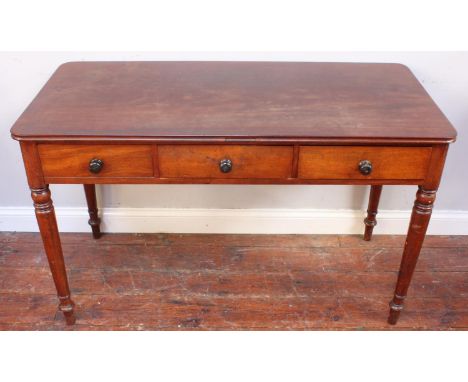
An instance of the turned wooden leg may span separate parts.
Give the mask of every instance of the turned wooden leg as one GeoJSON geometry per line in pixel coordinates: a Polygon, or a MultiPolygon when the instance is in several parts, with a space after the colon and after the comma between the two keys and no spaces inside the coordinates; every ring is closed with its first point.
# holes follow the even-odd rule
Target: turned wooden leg
{"type": "Polygon", "coordinates": [[[74,308],[74,304],[71,298],[61,244],[53,205],[48,185],[38,188],[31,188],[31,193],[34,204],[36,216],[50,268],[59,298],[59,310],[64,314],[67,324],[71,325],[75,323],[74,308]]]}
{"type": "Polygon", "coordinates": [[[97,239],[101,237],[100,226],[100,219],[98,215],[98,211],[96,197],[96,192],[94,184],[83,184],[84,187],[90,220],[89,218],[88,223],[92,229],[93,238],[97,239]]]}
{"type": "Polygon", "coordinates": [[[400,267],[397,283],[394,296],[390,303],[390,311],[388,321],[392,325],[396,324],[403,306],[403,304],[420,253],[430,219],[436,194],[436,190],[426,190],[420,186],[416,195],[416,199],[413,208],[408,232],[400,267]]]}
{"type": "Polygon", "coordinates": [[[364,220],[365,226],[364,240],[369,241],[371,240],[372,235],[374,227],[377,225],[376,214],[377,216],[379,202],[382,190],[382,185],[375,185],[371,187],[369,198],[369,202],[367,212],[367,216],[364,220]]]}

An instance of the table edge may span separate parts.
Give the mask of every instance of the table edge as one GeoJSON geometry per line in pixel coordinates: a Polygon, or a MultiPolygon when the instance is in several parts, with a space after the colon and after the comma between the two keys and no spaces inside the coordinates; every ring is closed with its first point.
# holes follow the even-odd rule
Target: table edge
{"type": "Polygon", "coordinates": [[[15,134],[11,132],[12,139],[21,142],[36,142],[40,143],[49,142],[80,143],[136,143],[157,143],[162,144],[169,143],[212,144],[253,144],[262,145],[271,144],[275,145],[284,144],[292,145],[296,144],[315,145],[329,144],[336,145],[357,145],[359,144],[370,145],[374,144],[379,145],[391,144],[392,145],[423,145],[444,144],[455,143],[457,136],[442,138],[392,138],[370,137],[348,137],[344,138],[332,137],[267,137],[237,136],[233,137],[219,136],[145,136],[54,136],[23,136],[15,134]]]}

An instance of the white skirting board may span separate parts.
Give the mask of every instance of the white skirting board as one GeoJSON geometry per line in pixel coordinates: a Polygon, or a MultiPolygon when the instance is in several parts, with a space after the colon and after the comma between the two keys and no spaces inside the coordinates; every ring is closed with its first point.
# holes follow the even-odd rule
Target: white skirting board
{"type": "MultiPolygon", "coordinates": [[[[308,209],[184,209],[162,208],[107,208],[100,210],[103,232],[176,233],[244,233],[267,234],[361,234],[364,229],[363,221],[365,211],[308,209]]],[[[428,232],[435,235],[468,235],[468,211],[440,211],[434,210],[428,232]]],[[[38,231],[33,209],[26,207],[0,207],[0,231],[15,231],[34,232],[38,231]]],[[[377,216],[378,224],[374,230],[374,234],[406,234],[411,211],[381,210],[377,216]]],[[[87,208],[80,207],[56,209],[60,232],[89,232],[87,208]]]]}

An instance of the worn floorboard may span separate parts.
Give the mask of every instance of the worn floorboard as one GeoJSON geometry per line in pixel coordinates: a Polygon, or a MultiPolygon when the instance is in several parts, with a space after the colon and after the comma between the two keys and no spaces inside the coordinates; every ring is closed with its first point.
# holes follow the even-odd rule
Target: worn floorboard
{"type": "Polygon", "coordinates": [[[35,233],[0,233],[0,330],[11,330],[287,330],[468,330],[468,236],[428,236],[420,258],[406,304],[397,326],[387,325],[388,302],[392,296],[404,241],[404,236],[375,235],[371,242],[364,242],[360,236],[316,235],[192,235],[170,234],[107,234],[98,240],[93,240],[90,234],[61,234],[73,297],[77,306],[77,325],[68,328],[56,310],[57,302],[55,291],[39,235],[35,233]]]}

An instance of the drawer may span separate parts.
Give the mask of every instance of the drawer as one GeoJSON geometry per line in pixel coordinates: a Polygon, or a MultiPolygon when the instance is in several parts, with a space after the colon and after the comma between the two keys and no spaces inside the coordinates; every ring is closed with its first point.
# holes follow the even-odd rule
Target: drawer
{"type": "Polygon", "coordinates": [[[153,151],[151,145],[99,145],[67,144],[40,144],[38,148],[44,174],[47,177],[153,177],[153,151]],[[99,162],[95,161],[94,172],[90,171],[90,162],[94,159],[101,160],[102,166],[99,166],[99,162]]]}
{"type": "Polygon", "coordinates": [[[304,179],[387,179],[404,180],[409,179],[416,180],[425,178],[432,150],[430,147],[376,147],[340,146],[301,146],[299,152],[298,177],[304,179]],[[361,170],[365,173],[365,169],[370,170],[370,174],[364,175],[361,170]]]}
{"type": "Polygon", "coordinates": [[[161,178],[216,178],[221,179],[225,178],[232,179],[279,179],[291,177],[293,158],[293,148],[289,146],[258,146],[236,145],[162,145],[158,147],[159,159],[159,170],[161,178]]]}

